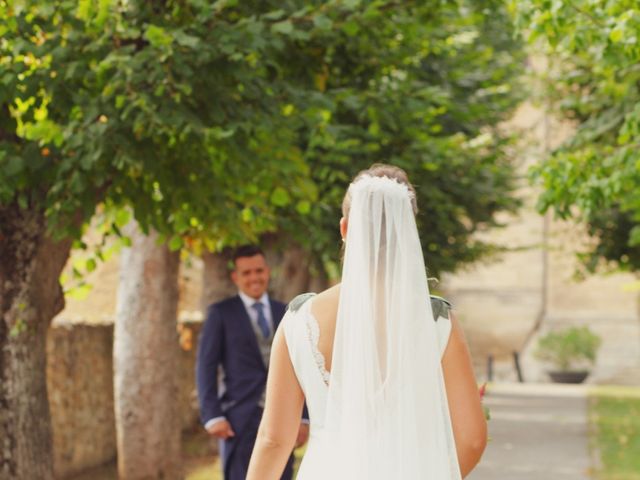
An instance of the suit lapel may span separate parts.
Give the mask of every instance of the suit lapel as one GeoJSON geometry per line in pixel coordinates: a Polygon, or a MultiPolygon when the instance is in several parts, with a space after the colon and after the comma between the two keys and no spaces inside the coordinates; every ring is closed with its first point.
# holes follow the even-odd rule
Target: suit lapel
{"type": "Polygon", "coordinates": [[[244,335],[249,341],[250,347],[260,364],[266,369],[260,350],[256,336],[249,316],[242,300],[239,296],[236,296],[235,306],[236,312],[235,316],[238,320],[238,325],[242,330],[244,335]]]}

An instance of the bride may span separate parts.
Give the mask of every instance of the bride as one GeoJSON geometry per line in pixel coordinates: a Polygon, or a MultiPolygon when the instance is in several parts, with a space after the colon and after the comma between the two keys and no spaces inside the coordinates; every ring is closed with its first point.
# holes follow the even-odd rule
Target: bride
{"type": "Polygon", "coordinates": [[[390,480],[457,480],[465,477],[479,461],[487,441],[487,429],[467,346],[458,322],[448,310],[446,302],[433,296],[430,303],[425,267],[415,221],[416,205],[415,191],[403,170],[393,166],[378,164],[358,174],[345,195],[340,230],[345,243],[342,283],[317,295],[305,294],[292,301],[275,337],[270,364],[265,409],[248,472],[247,480],[278,480],[295,444],[303,405],[306,399],[311,425],[310,440],[298,474],[298,480],[390,480]]]}

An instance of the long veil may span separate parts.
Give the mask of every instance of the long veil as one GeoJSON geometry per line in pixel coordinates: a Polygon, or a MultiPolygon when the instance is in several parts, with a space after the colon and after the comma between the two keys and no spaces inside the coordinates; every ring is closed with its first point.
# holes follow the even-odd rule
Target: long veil
{"type": "Polygon", "coordinates": [[[351,200],[340,298],[334,343],[325,424],[331,438],[331,458],[326,459],[335,467],[330,479],[385,480],[392,478],[407,480],[459,480],[461,476],[457,460],[441,366],[436,327],[430,305],[427,278],[409,190],[406,186],[386,177],[365,176],[352,184],[349,190],[351,200]]]}

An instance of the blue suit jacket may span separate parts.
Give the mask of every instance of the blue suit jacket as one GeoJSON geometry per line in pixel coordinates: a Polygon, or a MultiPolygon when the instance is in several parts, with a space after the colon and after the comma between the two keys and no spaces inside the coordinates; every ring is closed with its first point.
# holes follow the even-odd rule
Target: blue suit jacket
{"type": "MultiPolygon", "coordinates": [[[[202,424],[213,418],[225,416],[236,433],[240,433],[257,406],[266,385],[267,370],[260,352],[257,339],[244,305],[238,295],[209,306],[207,313],[207,317],[200,336],[196,368],[196,378],[202,424]],[[224,373],[221,389],[218,383],[218,369],[221,365],[224,373]]],[[[285,312],[286,304],[270,299],[272,318],[276,329],[285,312]]]]}

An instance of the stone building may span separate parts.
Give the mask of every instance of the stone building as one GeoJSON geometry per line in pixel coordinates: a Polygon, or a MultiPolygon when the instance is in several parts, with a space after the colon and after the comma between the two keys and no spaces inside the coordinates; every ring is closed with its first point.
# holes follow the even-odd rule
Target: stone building
{"type": "Polygon", "coordinates": [[[570,134],[570,127],[555,122],[542,110],[525,103],[517,112],[509,126],[523,135],[519,156],[523,175],[522,186],[518,193],[525,203],[517,216],[501,219],[508,227],[487,233],[491,240],[505,247],[508,252],[443,279],[443,289],[454,303],[471,347],[479,376],[487,378],[490,358],[495,359],[493,371],[497,380],[517,381],[513,352],[519,353],[524,380],[528,382],[548,382],[545,367],[531,355],[538,337],[549,331],[575,325],[586,325],[603,338],[595,368],[588,379],[590,383],[640,385],[640,327],[639,306],[640,290],[637,286],[637,278],[629,274],[599,274],[579,281],[575,277],[577,262],[576,254],[588,240],[579,226],[554,220],[551,214],[543,216],[535,211],[537,192],[526,180],[527,169],[570,134]]]}

